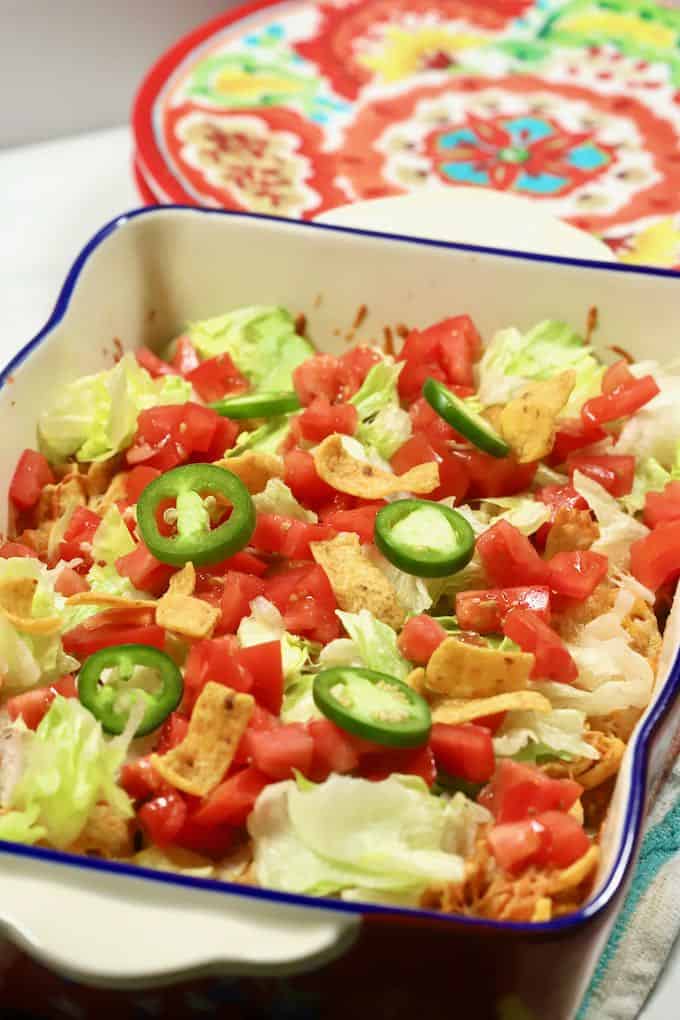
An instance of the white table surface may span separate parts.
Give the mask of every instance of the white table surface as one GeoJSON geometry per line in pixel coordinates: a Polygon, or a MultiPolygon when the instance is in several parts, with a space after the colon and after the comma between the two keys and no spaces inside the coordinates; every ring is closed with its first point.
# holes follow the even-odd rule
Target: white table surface
{"type": "MultiPolygon", "coordinates": [[[[42,327],[50,312],[70,266],[84,243],[102,226],[117,215],[142,204],[131,176],[131,140],[128,128],[120,127],[67,139],[0,151],[0,308],[2,316],[0,334],[0,360],[4,362],[42,327]]],[[[680,1016],[680,940],[650,1000],[640,1016],[640,1020],[671,1020],[680,1016]]]]}

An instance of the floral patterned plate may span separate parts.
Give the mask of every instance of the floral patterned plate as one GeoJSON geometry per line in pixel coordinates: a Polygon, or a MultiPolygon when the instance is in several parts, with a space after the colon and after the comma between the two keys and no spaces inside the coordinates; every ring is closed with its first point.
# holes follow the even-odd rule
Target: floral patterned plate
{"type": "Polygon", "coordinates": [[[137,96],[133,118],[137,154],[153,193],[167,200],[308,219],[347,203],[459,185],[524,197],[546,212],[601,238],[622,261],[680,267],[680,9],[652,0],[262,0],[223,15],[181,40],[152,67],[137,96]]]}

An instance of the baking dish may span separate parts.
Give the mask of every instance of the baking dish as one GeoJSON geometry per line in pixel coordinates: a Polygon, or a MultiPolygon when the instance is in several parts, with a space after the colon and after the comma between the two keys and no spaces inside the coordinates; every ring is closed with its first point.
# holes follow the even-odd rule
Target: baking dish
{"type": "MultiPolygon", "coordinates": [[[[180,207],[133,211],[105,226],[76,258],[47,326],[14,358],[0,376],[0,405],[4,426],[0,484],[6,491],[19,450],[33,441],[37,414],[62,383],[110,364],[117,346],[132,350],[143,342],[158,346],[187,322],[248,303],[283,304],[307,316],[309,331],[321,349],[339,350],[361,303],[368,312],[355,337],[358,342],[378,339],[385,325],[420,325],[458,309],[471,313],[484,336],[512,322],[522,329],[545,317],[562,318],[581,330],[591,306],[599,308],[600,337],[628,348],[636,356],[666,359],[673,353],[670,326],[680,311],[680,284],[673,273],[402,238],[312,224],[180,207]]],[[[573,948],[584,945],[581,930],[590,926],[587,958],[591,959],[630,876],[645,807],[662,777],[680,721],[678,644],[680,615],[675,609],[668,623],[656,695],[629,746],[614,798],[604,839],[601,872],[591,900],[578,913],[540,924],[497,922],[319,900],[164,874],[5,843],[0,848],[0,921],[10,937],[50,964],[81,979],[102,983],[149,983],[207,970],[271,974],[310,968],[341,952],[357,933],[360,915],[438,925],[445,937],[472,945],[493,933],[514,948],[549,937],[573,948]],[[53,921],[68,911],[68,929],[53,921]],[[180,914],[182,939],[174,938],[180,914]]]]}

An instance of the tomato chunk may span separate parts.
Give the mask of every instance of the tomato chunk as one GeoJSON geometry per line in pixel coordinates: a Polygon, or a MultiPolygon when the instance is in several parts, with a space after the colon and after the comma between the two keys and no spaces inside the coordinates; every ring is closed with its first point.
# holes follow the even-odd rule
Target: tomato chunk
{"type": "Polygon", "coordinates": [[[312,736],[299,724],[287,724],[272,730],[254,731],[250,734],[253,762],[260,771],[271,778],[277,780],[292,778],[295,769],[306,776],[310,774],[314,750],[314,742],[312,736]]]}
{"type": "Polygon", "coordinates": [[[184,674],[184,698],[182,704],[182,710],[190,712],[207,681],[217,682],[241,692],[250,692],[253,685],[253,678],[240,662],[238,641],[232,636],[226,636],[197,641],[192,645],[187,658],[184,674]]]}
{"type": "Polygon", "coordinates": [[[330,525],[312,524],[274,514],[259,513],[257,519],[256,527],[251,539],[252,546],[260,552],[277,553],[289,560],[313,559],[309,543],[333,538],[337,533],[330,525]]]}
{"type": "Polygon", "coordinates": [[[252,575],[229,570],[225,575],[223,591],[221,599],[221,616],[219,628],[222,633],[235,634],[242,619],[250,615],[250,604],[256,598],[263,595],[265,591],[265,582],[260,578],[252,575]]]}
{"type": "Polygon", "coordinates": [[[599,396],[586,401],[581,410],[582,419],[586,425],[599,425],[630,416],[644,406],[660,392],[658,384],[650,374],[640,378],[632,378],[614,386],[599,396]]]}
{"type": "Polygon", "coordinates": [[[519,821],[546,811],[568,811],[582,794],[583,789],[578,783],[568,779],[553,779],[536,767],[515,762],[510,759],[501,759],[490,782],[479,795],[479,801],[491,812],[498,823],[519,821]]]}
{"type": "Polygon", "coordinates": [[[309,566],[293,567],[268,579],[266,583],[265,596],[275,604],[284,617],[284,621],[288,630],[299,635],[324,644],[340,636],[341,628],[335,613],[337,605],[333,591],[325,573],[320,566],[309,566]]]}
{"type": "Polygon", "coordinates": [[[531,676],[535,678],[550,679],[569,684],[579,676],[577,666],[568,650],[557,633],[537,615],[530,610],[524,609],[512,609],[503,621],[503,633],[518,644],[523,651],[533,653],[535,661],[531,676]]]}
{"type": "Polygon", "coordinates": [[[542,586],[549,584],[549,571],[546,563],[541,558],[528,538],[506,520],[500,520],[478,538],[476,546],[488,577],[498,587],[507,588],[519,585],[542,586]]]}
{"type": "Polygon", "coordinates": [[[455,604],[456,615],[461,628],[482,634],[497,633],[501,630],[503,619],[512,608],[523,608],[531,610],[547,623],[550,621],[550,589],[546,586],[534,586],[481,590],[473,590],[457,593],[455,604]]]}
{"type": "Polygon", "coordinates": [[[19,509],[30,509],[36,504],[45,485],[54,483],[55,479],[47,459],[39,452],[29,449],[25,449],[20,456],[10,483],[9,492],[9,498],[19,509]]]}
{"type": "Polygon", "coordinates": [[[519,465],[514,456],[497,458],[477,450],[457,450],[454,455],[466,466],[470,484],[467,498],[484,498],[513,495],[529,488],[537,469],[537,461],[519,465]]]}
{"type": "Polygon", "coordinates": [[[359,765],[359,755],[349,735],[327,718],[310,721],[307,725],[307,729],[313,740],[314,744],[313,756],[310,777],[313,781],[320,782],[324,780],[333,772],[342,774],[354,771],[359,765]]]}
{"type": "Polygon", "coordinates": [[[374,539],[375,523],[376,515],[385,503],[377,503],[346,510],[332,510],[321,515],[323,522],[337,532],[352,532],[358,535],[363,544],[372,543],[374,539]]]}
{"type": "Polygon", "coordinates": [[[123,644],[145,644],[163,650],[165,645],[165,631],[154,623],[127,623],[122,622],[96,624],[97,617],[108,617],[108,613],[99,613],[89,618],[79,625],[63,635],[63,645],[64,651],[82,661],[100,649],[123,644]]]}
{"type": "Polygon", "coordinates": [[[520,821],[510,822],[493,826],[488,833],[488,839],[491,850],[500,867],[512,874],[518,873],[538,859],[544,846],[544,829],[536,819],[526,819],[520,821]]]}
{"type": "Polygon", "coordinates": [[[574,471],[578,471],[597,482],[610,493],[617,497],[623,496],[631,492],[633,484],[635,468],[635,458],[631,455],[617,455],[609,454],[603,455],[579,454],[567,456],[567,466],[572,482],[574,471]]]}
{"type": "Polygon", "coordinates": [[[426,665],[433,653],[448,636],[446,630],[435,620],[426,614],[420,614],[409,619],[400,633],[398,640],[398,647],[404,657],[418,665],[426,665]]]}
{"type": "Polygon", "coordinates": [[[32,730],[36,729],[48,711],[57,695],[68,698],[77,697],[77,687],[75,679],[70,675],[66,675],[47,687],[42,687],[14,696],[7,701],[5,707],[11,721],[21,717],[28,728],[32,730]]]}
{"type": "Polygon", "coordinates": [[[316,354],[297,367],[293,373],[293,384],[301,404],[307,407],[316,397],[324,397],[332,404],[339,400],[344,400],[348,394],[349,370],[336,356],[328,354],[316,354]]]}
{"type": "Polygon", "coordinates": [[[550,588],[557,594],[583,601],[590,595],[606,576],[608,568],[608,558],[591,550],[563,551],[552,556],[548,563],[550,575],[550,588]]]}
{"type": "Polygon", "coordinates": [[[200,358],[196,349],[187,335],[181,335],[175,342],[175,352],[171,363],[173,368],[185,377],[192,371],[200,364],[200,358]]]}
{"type": "Polygon", "coordinates": [[[144,804],[137,813],[137,817],[151,843],[161,848],[174,844],[185,823],[188,811],[186,803],[180,794],[172,790],[168,791],[144,804]]]}
{"type": "Polygon", "coordinates": [[[284,680],[280,639],[239,649],[238,662],[252,678],[251,694],[262,707],[276,715],[280,713],[283,700],[284,680]]]}
{"type": "Polygon", "coordinates": [[[649,492],[646,497],[644,512],[644,522],[648,527],[653,528],[660,524],[672,521],[680,520],[680,481],[672,481],[666,485],[662,492],[649,492]]]}
{"type": "Polygon", "coordinates": [[[361,756],[360,767],[361,776],[371,781],[378,782],[388,778],[394,773],[419,776],[428,786],[432,786],[436,778],[436,766],[432,748],[428,745],[414,749],[403,749],[385,750],[366,754],[361,756]]]}
{"type": "Polygon", "coordinates": [[[160,755],[164,754],[182,742],[187,733],[189,725],[189,720],[185,717],[175,710],[164,722],[160,732],[156,749],[156,753],[160,755]]]}
{"type": "Polygon", "coordinates": [[[148,348],[144,346],[136,350],[135,355],[138,364],[143,368],[154,378],[158,378],[168,375],[177,375],[176,371],[171,365],[164,361],[148,348]]]}
{"type": "Polygon", "coordinates": [[[144,465],[138,465],[132,469],[126,474],[125,481],[125,486],[126,496],[129,502],[133,503],[137,503],[142,492],[155,478],[159,477],[161,472],[155,468],[144,465]]]}
{"type": "Polygon", "coordinates": [[[196,825],[211,826],[225,823],[232,826],[243,826],[251,812],[260,793],[271,781],[270,777],[251,766],[227,777],[202,803],[192,817],[196,825]]]}
{"type": "Polygon", "coordinates": [[[88,584],[84,577],[68,566],[64,566],[60,570],[55,580],[54,589],[60,594],[66,597],[88,590],[88,584]]]}
{"type": "Polygon", "coordinates": [[[495,825],[489,832],[489,842],[493,853],[500,866],[511,873],[517,873],[532,864],[541,867],[566,868],[582,857],[590,847],[590,840],[579,823],[567,813],[552,810],[538,814],[535,818],[495,825]]]}
{"type": "Polygon", "coordinates": [[[186,376],[200,397],[207,402],[217,401],[228,394],[242,393],[250,388],[249,380],[238,370],[228,352],[212,358],[207,359],[191,370],[186,376]]]}
{"type": "Polygon", "coordinates": [[[153,766],[150,755],[139,758],[135,761],[125,763],[121,769],[120,784],[129,796],[135,801],[144,801],[161,793],[168,786],[153,766]]]}
{"type": "Polygon", "coordinates": [[[59,557],[66,561],[79,558],[83,559],[87,565],[92,563],[91,550],[91,543],[102,519],[98,514],[83,506],[77,506],[72,515],[59,548],[59,557]]]}
{"type": "Polygon", "coordinates": [[[327,397],[320,396],[314,399],[299,416],[299,427],[302,437],[311,442],[320,442],[329,435],[336,433],[351,435],[355,433],[358,423],[358,413],[353,404],[345,403],[332,405],[327,397]]]}
{"type": "Polygon", "coordinates": [[[549,463],[555,466],[564,463],[569,455],[576,451],[583,449],[605,438],[607,434],[605,430],[595,423],[577,419],[562,419],[556,432],[552,450],[548,458],[549,463]]]}
{"type": "Polygon", "coordinates": [[[31,558],[39,558],[36,550],[22,543],[13,541],[7,541],[0,545],[0,558],[26,557],[31,558]]]}
{"type": "Polygon", "coordinates": [[[287,453],[284,458],[284,480],[300,503],[311,509],[316,509],[330,502],[334,494],[334,489],[321,479],[317,472],[312,455],[306,451],[296,449],[287,453]]]}
{"type": "Polygon", "coordinates": [[[671,520],[657,525],[651,533],[631,545],[631,573],[646,587],[653,591],[657,590],[665,583],[676,579],[680,574],[680,520],[671,520]]]}
{"type": "Polygon", "coordinates": [[[141,591],[147,592],[155,596],[161,595],[167,588],[170,578],[174,572],[174,568],[156,559],[141,541],[133,551],[116,560],[116,568],[121,575],[129,578],[133,585],[141,591]]]}
{"type": "Polygon", "coordinates": [[[450,725],[436,722],[432,727],[430,745],[438,766],[452,776],[460,777],[474,783],[486,783],[493,775],[495,764],[492,736],[488,728],[470,723],[459,725],[450,725]]]}

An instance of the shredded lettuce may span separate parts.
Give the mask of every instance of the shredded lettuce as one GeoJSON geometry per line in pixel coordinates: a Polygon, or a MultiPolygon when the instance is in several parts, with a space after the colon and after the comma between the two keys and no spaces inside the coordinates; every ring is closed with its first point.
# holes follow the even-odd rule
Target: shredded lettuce
{"type": "Polygon", "coordinates": [[[394,589],[399,603],[409,614],[417,615],[432,607],[432,597],[424,580],[411,574],[402,571],[380,554],[373,546],[367,548],[367,555],[386,577],[394,589]]]}
{"type": "Polygon", "coordinates": [[[105,459],[129,445],[134,435],[138,415],[142,410],[158,405],[181,403],[191,399],[192,391],[190,383],[175,375],[167,375],[155,380],[137,362],[133,354],[126,354],[113,368],[94,375],[82,377],[63,387],[54,405],[40,416],[38,430],[40,446],[48,459],[58,462],[74,454],[79,461],[96,461],[105,459]]]}
{"type": "Polygon", "coordinates": [[[493,498],[486,500],[482,507],[483,510],[489,512],[493,518],[489,524],[494,524],[501,519],[506,520],[526,536],[530,536],[540,529],[550,518],[550,507],[534,498],[523,496],[493,498]],[[500,508],[504,511],[496,516],[494,512],[495,508],[500,508]]]}
{"type": "Polygon", "coordinates": [[[618,439],[613,449],[613,454],[633,454],[641,463],[653,457],[666,471],[677,470],[679,465],[680,445],[680,377],[660,370],[655,366],[641,365],[630,366],[633,374],[646,374],[643,370],[651,368],[660,391],[652,400],[625,421],[618,439]]]}
{"type": "Polygon", "coordinates": [[[200,494],[192,490],[183,490],[178,493],[176,501],[176,508],[177,518],[176,523],[177,533],[183,537],[207,535],[210,530],[210,514],[200,494]]]}
{"type": "Polygon", "coordinates": [[[572,483],[577,492],[585,499],[597,519],[600,532],[599,538],[592,545],[593,550],[609,557],[610,570],[626,569],[630,561],[630,548],[633,542],[646,536],[649,530],[646,526],[621,509],[617,499],[605,490],[600,484],[575,470],[572,483]]]}
{"type": "Polygon", "coordinates": [[[258,513],[276,514],[309,523],[315,523],[319,520],[316,513],[305,508],[295,497],[288,486],[280,478],[270,478],[264,490],[253,496],[253,502],[258,513]]]}
{"type": "Polygon", "coordinates": [[[412,423],[409,414],[396,404],[390,404],[381,409],[371,421],[362,422],[357,429],[357,438],[363,443],[374,448],[381,457],[389,460],[406,441],[412,436],[412,423]]]}
{"type": "Polygon", "coordinates": [[[263,453],[278,454],[279,449],[290,429],[290,416],[282,416],[270,420],[253,430],[240,433],[234,445],[226,454],[226,458],[238,456],[247,451],[257,451],[263,453]]]}
{"type": "MultiPolygon", "coordinates": [[[[59,632],[47,635],[31,634],[18,631],[4,615],[0,613],[0,674],[3,678],[3,687],[10,691],[27,689],[41,682],[48,682],[65,674],[78,665],[77,661],[64,653],[59,632]]],[[[54,592],[54,572],[49,571],[38,559],[25,557],[13,557],[0,560],[0,581],[8,581],[26,578],[37,582],[30,615],[34,618],[57,616],[64,600],[54,592]]]]}
{"type": "Polygon", "coordinates": [[[215,867],[212,861],[193,852],[179,847],[167,847],[163,849],[156,846],[151,846],[135,854],[132,861],[139,866],[160,871],[168,871],[198,878],[209,878],[214,876],[215,867]]]}
{"type": "Polygon", "coordinates": [[[258,596],[250,604],[250,615],[242,620],[237,631],[238,638],[243,648],[277,640],[281,640],[282,660],[284,676],[286,682],[296,680],[310,658],[310,643],[301,638],[286,631],[282,616],[277,607],[262,596],[258,596]]]}
{"type": "Polygon", "coordinates": [[[599,392],[604,368],[591,353],[591,348],[583,343],[582,338],[565,323],[547,319],[523,334],[514,327],[497,332],[486,349],[480,362],[479,398],[483,407],[507,402],[523,384],[529,381],[547,379],[564,370],[571,369],[576,372],[576,384],[567,406],[562,413],[565,418],[577,414],[585,400],[599,392]]]}
{"type": "MultiPolygon", "coordinates": [[[[586,718],[584,713],[574,709],[556,709],[548,713],[520,710],[508,712],[502,725],[494,737],[494,750],[496,755],[504,757],[514,757],[529,750],[534,758],[538,755],[550,755],[557,757],[565,753],[569,756],[596,759],[598,755],[597,751],[583,739],[586,718]]],[[[525,752],[524,759],[528,757],[525,752]]]]}
{"type": "Polygon", "coordinates": [[[661,492],[674,477],[653,456],[642,460],[637,460],[632,491],[621,498],[621,503],[629,513],[637,513],[644,509],[647,493],[652,492],[661,492]]]}
{"type": "Polygon", "coordinates": [[[399,376],[404,366],[403,362],[398,363],[389,358],[385,357],[370,368],[361,387],[349,401],[356,407],[360,421],[365,421],[371,419],[388,404],[398,403],[397,386],[399,376]]]}
{"type": "Polygon", "coordinates": [[[355,646],[360,663],[366,668],[387,674],[402,680],[410,673],[410,665],[397,648],[397,634],[390,626],[377,619],[365,608],[356,613],[352,613],[336,610],[337,615],[341,621],[345,630],[355,646]]]}
{"type": "Polygon", "coordinates": [[[370,369],[361,387],[350,401],[357,409],[359,417],[359,425],[356,435],[359,442],[368,447],[372,447],[383,458],[388,460],[412,434],[412,426],[410,415],[400,407],[397,389],[398,378],[404,363],[396,363],[390,358],[385,357],[370,369]]]}
{"type": "Polygon", "coordinates": [[[38,807],[34,807],[28,811],[22,811],[10,810],[0,815],[0,839],[13,842],[32,845],[45,837],[46,831],[44,827],[36,824],[39,812],[38,807]]]}
{"type": "Polygon", "coordinates": [[[262,390],[277,391],[292,389],[292,372],[300,364],[314,354],[313,345],[296,333],[294,320],[290,313],[282,307],[248,306],[211,319],[189,324],[189,337],[201,356],[209,358],[225,353],[229,354],[240,371],[248,377],[255,387],[262,390]]]}
{"type": "MultiPolygon", "coordinates": [[[[140,591],[134,587],[128,577],[120,575],[114,564],[103,565],[94,564],[90,569],[87,575],[87,579],[89,586],[92,591],[134,599],[149,598],[148,594],[140,591]]],[[[64,607],[61,612],[67,612],[75,608],[92,610],[88,615],[101,611],[101,607],[84,605],[77,607],[64,607]]],[[[77,624],[68,616],[69,626],[63,629],[69,629],[77,624]]]]}
{"type": "Polygon", "coordinates": [[[420,777],[393,775],[379,783],[335,774],[319,786],[305,782],[301,787],[291,780],[269,786],[259,797],[247,824],[254,843],[255,870],[259,884],[287,891],[323,895],[361,888],[370,900],[373,894],[410,893],[414,900],[430,882],[460,881],[463,875],[462,849],[474,835],[483,809],[467,811],[458,801],[432,797],[420,777]]]}
{"type": "Polygon", "coordinates": [[[123,736],[109,740],[104,738],[100,725],[77,699],[68,699],[57,696],[35,732],[24,729],[20,732],[22,765],[21,774],[9,794],[8,807],[23,813],[44,829],[48,842],[58,848],[65,848],[77,838],[95,805],[103,801],[124,817],[132,817],[133,811],[128,796],[117,783],[118,772],[125,758],[129,739],[123,736]]]}
{"type": "Polygon", "coordinates": [[[107,510],[92,539],[92,557],[95,563],[114,564],[117,559],[133,551],[136,547],[128,528],[117,506],[113,503],[107,510]]]}

